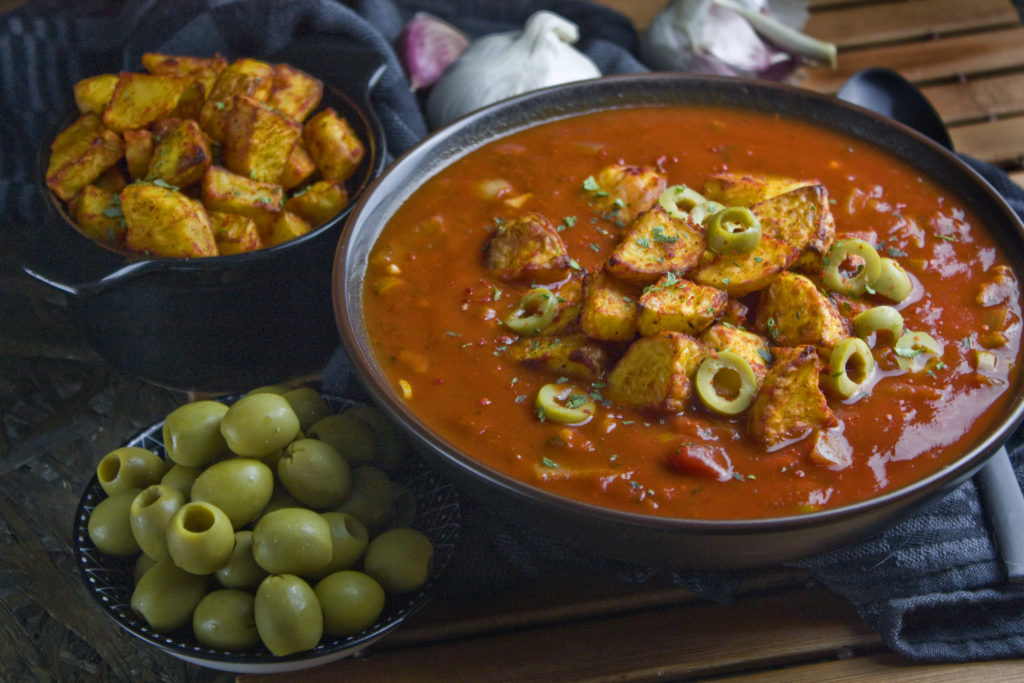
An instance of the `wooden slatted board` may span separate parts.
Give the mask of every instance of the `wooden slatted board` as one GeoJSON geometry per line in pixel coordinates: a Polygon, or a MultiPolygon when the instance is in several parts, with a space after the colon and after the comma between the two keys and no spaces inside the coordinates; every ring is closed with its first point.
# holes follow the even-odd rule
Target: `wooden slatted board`
{"type": "MultiPolygon", "coordinates": [[[[819,67],[801,69],[793,78],[794,83],[821,92],[834,94],[846,79],[862,68],[880,66],[894,69],[920,87],[946,122],[957,151],[1004,168],[1016,182],[1024,187],[1024,25],[1012,0],[809,0],[809,17],[804,30],[810,35],[836,44],[839,49],[837,68],[819,67]]],[[[631,17],[641,32],[668,0],[599,0],[631,17]]]]}

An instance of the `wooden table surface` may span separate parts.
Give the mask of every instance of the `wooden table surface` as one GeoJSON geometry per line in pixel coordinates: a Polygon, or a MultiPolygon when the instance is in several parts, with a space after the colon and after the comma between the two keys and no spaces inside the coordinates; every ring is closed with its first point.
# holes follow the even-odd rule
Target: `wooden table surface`
{"type": "MultiPolygon", "coordinates": [[[[845,601],[792,570],[769,569],[751,579],[738,599],[727,605],[702,600],[683,588],[657,583],[633,587],[608,579],[585,579],[568,568],[542,580],[459,605],[435,599],[394,633],[357,656],[291,677],[303,680],[599,680],[692,679],[786,681],[868,680],[917,681],[963,680],[1024,681],[1024,660],[958,665],[915,665],[892,655],[845,601]]],[[[142,645],[100,614],[78,578],[70,547],[73,512],[98,458],[188,398],[116,373],[91,351],[70,323],[62,296],[23,275],[9,259],[0,259],[0,574],[0,680],[227,681],[233,676],[189,665],[142,645]]],[[[848,75],[865,66],[890,66],[920,85],[950,126],[958,150],[1001,166],[1024,184],[1024,25],[1010,0],[906,0],[902,1],[812,0],[808,32],[840,45],[838,69],[805,69],[797,76],[802,86],[833,93],[848,75]]],[[[602,0],[626,13],[642,28],[666,0],[602,0]]],[[[29,227],[0,230],[0,254],[29,237],[29,227]]],[[[287,678],[246,676],[252,682],[287,678]]]]}

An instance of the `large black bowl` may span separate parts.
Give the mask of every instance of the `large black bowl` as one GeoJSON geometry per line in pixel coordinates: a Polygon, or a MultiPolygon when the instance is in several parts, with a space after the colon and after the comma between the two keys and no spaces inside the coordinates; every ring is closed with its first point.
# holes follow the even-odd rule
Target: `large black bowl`
{"type": "MultiPolygon", "coordinates": [[[[330,282],[333,254],[351,204],[335,218],[294,240],[255,252],[208,258],[143,258],[116,251],[89,238],[75,228],[60,202],[50,192],[44,182],[50,136],[39,157],[39,188],[47,197],[46,214],[20,258],[26,273],[68,294],[69,308],[75,324],[98,354],[120,371],[169,388],[225,394],[318,371],[339,344],[331,304],[330,282]]],[[[308,38],[264,58],[293,65],[321,79],[325,84],[322,106],[331,106],[347,119],[367,147],[367,154],[347,185],[352,198],[360,196],[385,165],[384,130],[370,103],[370,92],[384,69],[381,55],[346,52],[344,60],[329,57],[337,51],[329,38],[308,38]]]]}
{"type": "Polygon", "coordinates": [[[652,74],[603,78],[539,91],[477,111],[426,139],[396,162],[371,188],[351,214],[336,258],[333,284],[337,317],[343,343],[375,401],[401,425],[426,454],[449,468],[452,476],[469,494],[508,511],[509,517],[579,549],[626,561],[670,564],[690,568],[735,568],[783,562],[842,545],[881,530],[952,490],[986,462],[1024,418],[1024,387],[1021,380],[1008,389],[1012,397],[1006,410],[979,440],[969,444],[948,468],[904,488],[855,505],[790,517],[733,521],[710,521],[656,517],[612,510],[560,497],[508,477],[453,447],[410,411],[382,374],[369,344],[361,306],[368,254],[388,219],[413,191],[438,171],[478,147],[519,129],[593,110],[650,104],[715,105],[773,113],[844,133],[883,148],[929,176],[973,210],[1001,244],[1021,282],[1024,278],[1024,227],[1003,200],[980,176],[943,148],[906,127],[857,107],[796,87],[740,79],[652,74]]]}

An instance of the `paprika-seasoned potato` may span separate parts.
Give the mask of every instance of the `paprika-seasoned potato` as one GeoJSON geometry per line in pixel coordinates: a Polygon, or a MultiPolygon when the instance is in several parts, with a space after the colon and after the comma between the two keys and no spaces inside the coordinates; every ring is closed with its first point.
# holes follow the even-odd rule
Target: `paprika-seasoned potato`
{"type": "Polygon", "coordinates": [[[136,183],[126,187],[119,196],[126,226],[126,246],[135,251],[166,256],[188,257],[217,255],[216,242],[205,210],[201,204],[178,191],[154,184],[136,183]]]}
{"type": "Polygon", "coordinates": [[[307,120],[321,102],[325,86],[318,79],[290,65],[243,58],[230,62],[219,54],[209,57],[146,53],[142,57],[144,72],[105,73],[81,79],[73,88],[79,116],[52,140],[45,181],[83,233],[106,245],[153,256],[186,257],[240,253],[278,244],[307,233],[330,220],[350,203],[349,190],[344,184],[361,162],[366,149],[343,117],[328,107],[313,124],[307,120]],[[124,189],[132,180],[148,189],[124,189]],[[125,212],[120,203],[122,192],[130,204],[125,212]]]}
{"type": "Polygon", "coordinates": [[[140,73],[122,72],[114,89],[110,102],[102,114],[103,123],[112,130],[118,132],[143,127],[170,114],[176,107],[185,87],[185,81],[177,76],[140,73]]]}
{"type": "Polygon", "coordinates": [[[333,108],[329,107],[310,118],[303,127],[303,139],[307,150],[323,177],[328,180],[345,181],[354,173],[365,153],[365,148],[345,118],[340,116],[333,108]]]}
{"type": "Polygon", "coordinates": [[[223,152],[225,166],[233,172],[261,182],[277,182],[302,131],[301,124],[269,106],[245,95],[236,95],[231,108],[225,119],[225,132],[223,152]]]}

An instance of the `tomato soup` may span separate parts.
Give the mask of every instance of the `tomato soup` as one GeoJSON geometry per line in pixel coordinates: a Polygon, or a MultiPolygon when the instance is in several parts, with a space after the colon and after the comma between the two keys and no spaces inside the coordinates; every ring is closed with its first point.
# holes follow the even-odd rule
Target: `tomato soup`
{"type": "MultiPolygon", "coordinates": [[[[434,175],[401,206],[381,234],[370,256],[363,295],[368,337],[384,372],[414,413],[454,446],[511,477],[570,498],[627,511],[682,518],[733,519],[785,516],[848,505],[906,485],[945,467],[989,429],[1007,404],[1018,369],[1021,314],[1017,279],[993,237],[950,193],[882,150],[835,132],[766,114],[715,108],[650,106],[589,113],[523,130],[475,150],[434,175]],[[704,252],[694,263],[661,273],[656,283],[620,282],[611,257],[626,239],[648,247],[679,238],[655,226],[652,238],[636,238],[631,208],[652,212],[662,203],[619,201],[601,174],[608,168],[644,169],[670,187],[690,187],[706,198],[710,179],[733,176],[781,183],[781,194],[811,183],[825,202],[835,230],[817,252],[804,245],[750,292],[696,276],[710,260],[729,260],[707,248],[708,218],[690,214],[684,219],[704,252]],[[641,330],[587,342],[605,362],[589,376],[522,359],[523,344],[544,344],[559,336],[580,335],[581,318],[559,319],[557,333],[509,324],[538,313],[523,298],[540,286],[563,302],[581,281],[586,297],[600,278],[615,283],[627,308],[656,288],[693,278],[714,295],[705,320],[682,330],[646,332],[693,352],[671,383],[674,399],[655,406],[611,399],[619,365],[632,362],[634,375],[654,366],[630,350],[646,336],[641,330]],[[929,344],[899,346],[882,331],[865,335],[861,365],[834,365],[835,340],[808,341],[804,356],[818,377],[780,410],[771,397],[791,390],[776,367],[792,356],[773,327],[778,319],[799,320],[805,303],[782,301],[765,323],[765,293],[776,279],[799,272],[815,301],[826,300],[841,337],[858,338],[853,323],[859,313],[882,305],[898,311],[904,332],[926,334],[929,344]],[[701,400],[697,374],[703,359],[719,356],[704,334],[711,325],[759,334],[768,349],[752,403],[731,414],[718,411],[701,400]],[[912,289],[896,299],[884,297],[877,277],[858,293],[829,291],[823,280],[836,244],[862,242],[905,274],[912,289]],[[495,266],[496,239],[526,214],[553,227],[565,252],[557,259],[512,272],[495,266]],[[536,398],[550,384],[567,409],[586,407],[586,419],[561,421],[536,398]],[[765,414],[786,425],[783,438],[763,439],[765,414]],[[849,374],[856,391],[837,391],[836,377],[849,374]]],[[[769,239],[770,223],[759,203],[777,195],[763,193],[747,202],[769,239]]],[[[845,255],[841,277],[856,278],[867,264],[845,255]]]]}

